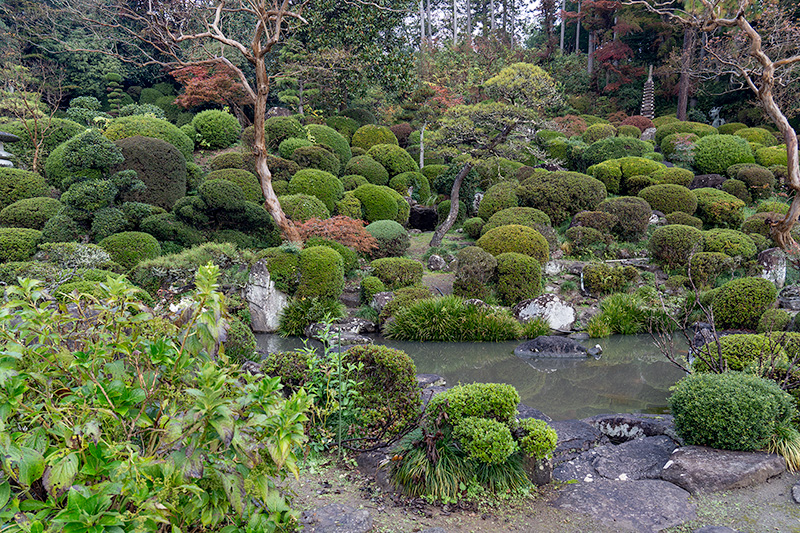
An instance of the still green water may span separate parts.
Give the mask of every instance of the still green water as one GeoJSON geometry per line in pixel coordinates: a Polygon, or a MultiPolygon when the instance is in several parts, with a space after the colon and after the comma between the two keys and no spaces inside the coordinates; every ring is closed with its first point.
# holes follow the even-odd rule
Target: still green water
{"type": "MultiPolygon", "coordinates": [[[[583,359],[522,359],[512,353],[521,342],[491,343],[463,343],[405,342],[377,339],[377,343],[403,350],[412,357],[419,373],[432,373],[442,375],[450,386],[460,383],[484,382],[507,383],[516,387],[524,404],[542,411],[555,420],[582,418],[597,414],[632,412],[661,413],[666,412],[669,387],[682,377],[683,373],[665,359],[648,335],[618,336],[602,339],[593,339],[581,342],[588,348],[599,343],[604,353],[597,359],[590,357],[583,359]]],[[[259,335],[259,349],[270,352],[290,350],[302,346],[302,340],[297,338],[282,338],[272,335],[259,335]]]]}

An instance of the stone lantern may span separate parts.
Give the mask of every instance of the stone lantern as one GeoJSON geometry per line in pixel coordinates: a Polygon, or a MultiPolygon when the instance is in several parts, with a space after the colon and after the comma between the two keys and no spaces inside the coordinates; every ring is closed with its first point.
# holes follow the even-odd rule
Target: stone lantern
{"type": "Polygon", "coordinates": [[[4,150],[3,143],[8,142],[16,142],[20,140],[17,136],[9,133],[0,131],[0,167],[13,167],[13,163],[7,159],[14,156],[10,153],[4,150]]]}

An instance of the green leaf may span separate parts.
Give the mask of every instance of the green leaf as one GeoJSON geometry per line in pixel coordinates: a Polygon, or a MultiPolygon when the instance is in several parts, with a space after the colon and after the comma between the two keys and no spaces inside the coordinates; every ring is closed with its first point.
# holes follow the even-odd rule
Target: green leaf
{"type": "Polygon", "coordinates": [[[10,485],[8,481],[4,481],[0,486],[0,508],[5,507],[8,502],[10,498],[11,491],[10,490],[10,485]]]}
{"type": "Polygon", "coordinates": [[[76,453],[71,453],[56,462],[51,466],[48,466],[44,473],[43,479],[43,483],[47,491],[51,496],[56,497],[72,484],[77,474],[79,463],[78,457],[76,453]]]}

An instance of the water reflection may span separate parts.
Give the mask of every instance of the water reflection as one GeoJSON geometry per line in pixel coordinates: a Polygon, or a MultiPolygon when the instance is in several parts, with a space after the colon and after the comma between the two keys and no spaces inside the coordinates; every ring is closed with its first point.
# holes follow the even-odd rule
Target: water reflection
{"type": "MultiPolygon", "coordinates": [[[[500,343],[458,343],[404,342],[379,339],[379,343],[403,350],[414,359],[418,372],[441,374],[451,386],[458,383],[485,382],[507,383],[516,386],[524,404],[541,410],[556,420],[585,417],[607,412],[665,412],[669,387],[682,377],[682,372],[667,361],[657,350],[648,335],[633,336],[616,336],[605,339],[593,339],[583,343],[587,348],[599,343],[604,351],[600,358],[572,359],[522,359],[512,353],[518,342],[500,343]]],[[[275,336],[261,335],[259,339],[259,349],[271,351],[289,350],[303,345],[298,338],[283,339],[275,336]]]]}

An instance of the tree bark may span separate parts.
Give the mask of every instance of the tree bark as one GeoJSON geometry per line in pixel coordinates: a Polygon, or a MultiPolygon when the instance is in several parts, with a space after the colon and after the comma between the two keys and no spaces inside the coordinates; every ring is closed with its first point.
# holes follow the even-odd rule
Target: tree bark
{"type": "Polygon", "coordinates": [[[578,5],[578,11],[577,9],[578,16],[576,19],[576,32],[575,51],[576,55],[580,53],[580,31],[581,25],[580,21],[581,5],[581,1],[579,0],[578,5]]]}
{"type": "Polygon", "coordinates": [[[258,55],[254,64],[257,86],[254,121],[254,140],[256,159],[255,166],[265,200],[264,207],[270,214],[286,240],[302,245],[302,240],[296,227],[283,211],[271,184],[272,175],[267,163],[267,153],[264,127],[270,81],[267,72],[265,58],[258,55]]]}
{"type": "Polygon", "coordinates": [[[562,55],[564,54],[565,38],[565,21],[564,17],[565,7],[565,0],[561,0],[560,23],[561,26],[560,31],[560,51],[562,55]]]}
{"type": "Polygon", "coordinates": [[[436,247],[440,246],[445,235],[453,226],[458,216],[459,208],[459,194],[461,185],[464,179],[473,167],[472,162],[467,162],[461,169],[455,179],[451,190],[450,201],[450,209],[446,219],[435,231],[429,245],[431,247],[436,247]]]}
{"type": "Polygon", "coordinates": [[[424,165],[424,138],[425,130],[428,122],[424,122],[420,132],[420,145],[419,166],[421,170],[424,165]]]}
{"type": "Polygon", "coordinates": [[[587,73],[591,76],[594,70],[594,62],[595,40],[595,33],[593,30],[589,32],[588,41],[587,73]]]}
{"type": "Polygon", "coordinates": [[[677,118],[682,121],[687,120],[688,106],[690,83],[690,70],[694,52],[696,29],[687,26],[684,30],[683,46],[681,60],[681,73],[679,83],[678,97],[677,118]]]}

